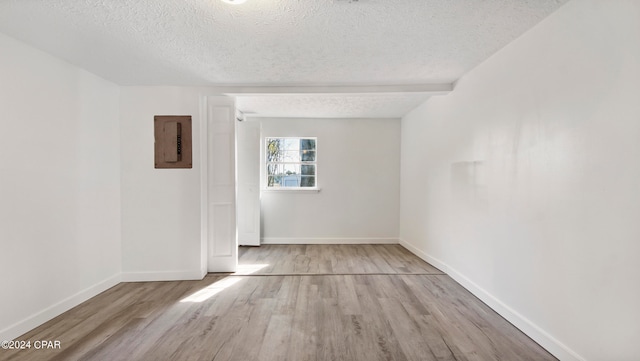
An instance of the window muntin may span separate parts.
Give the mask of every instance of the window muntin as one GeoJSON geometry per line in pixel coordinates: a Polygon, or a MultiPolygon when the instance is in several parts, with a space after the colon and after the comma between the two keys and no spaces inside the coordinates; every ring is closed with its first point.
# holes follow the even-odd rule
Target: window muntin
{"type": "Polygon", "coordinates": [[[267,188],[317,188],[317,165],[316,161],[317,155],[316,143],[318,138],[278,137],[265,137],[266,173],[266,184],[267,188]]]}

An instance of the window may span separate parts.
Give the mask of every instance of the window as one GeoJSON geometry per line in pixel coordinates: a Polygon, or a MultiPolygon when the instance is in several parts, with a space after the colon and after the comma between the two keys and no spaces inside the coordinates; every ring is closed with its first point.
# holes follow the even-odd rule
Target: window
{"type": "Polygon", "coordinates": [[[279,138],[266,138],[265,143],[266,147],[265,151],[266,157],[266,182],[267,188],[314,188],[317,186],[316,169],[316,144],[317,138],[300,138],[283,137],[279,138]]]}

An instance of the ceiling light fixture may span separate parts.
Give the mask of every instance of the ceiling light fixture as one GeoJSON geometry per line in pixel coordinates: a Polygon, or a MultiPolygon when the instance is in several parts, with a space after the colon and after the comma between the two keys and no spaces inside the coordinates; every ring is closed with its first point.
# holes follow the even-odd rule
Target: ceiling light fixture
{"type": "Polygon", "coordinates": [[[221,0],[224,2],[230,4],[238,5],[246,2],[246,0],[221,0]]]}

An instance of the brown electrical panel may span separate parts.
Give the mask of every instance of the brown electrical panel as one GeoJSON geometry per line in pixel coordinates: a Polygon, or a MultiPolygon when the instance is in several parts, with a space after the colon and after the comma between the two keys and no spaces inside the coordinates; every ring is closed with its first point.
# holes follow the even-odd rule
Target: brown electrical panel
{"type": "Polygon", "coordinates": [[[154,116],[155,155],[155,168],[192,168],[192,137],[191,116],[154,116]]]}

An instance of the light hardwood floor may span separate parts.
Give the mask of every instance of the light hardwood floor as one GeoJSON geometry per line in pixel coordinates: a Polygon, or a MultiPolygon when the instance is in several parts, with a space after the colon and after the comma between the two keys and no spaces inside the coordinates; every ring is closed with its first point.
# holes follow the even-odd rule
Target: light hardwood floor
{"type": "Polygon", "coordinates": [[[210,274],[200,281],[122,283],[22,336],[21,340],[60,340],[61,350],[0,351],[1,360],[243,360],[365,360],[556,360],[552,356],[447,276],[396,245],[354,246],[275,246],[241,249],[240,263],[249,275],[210,274]]]}
{"type": "Polygon", "coordinates": [[[264,245],[260,247],[240,247],[239,257],[240,273],[247,271],[253,274],[287,275],[310,274],[443,274],[440,270],[423,261],[401,246],[397,245],[379,244],[381,245],[264,245]]]}

